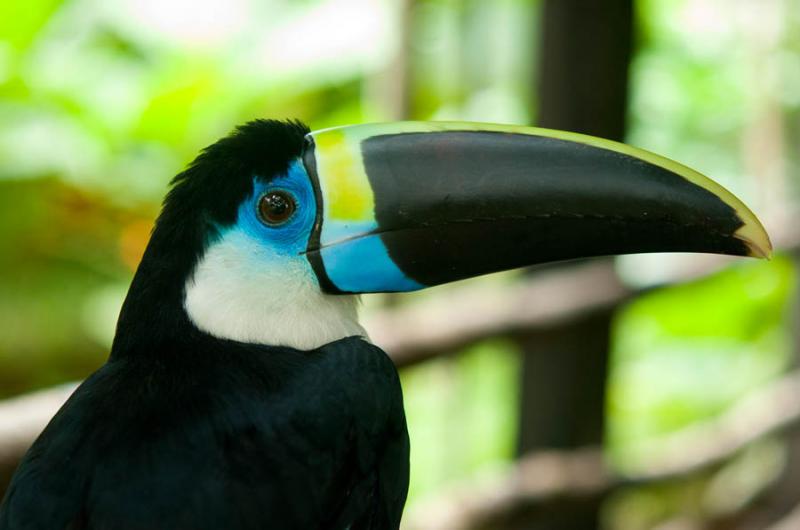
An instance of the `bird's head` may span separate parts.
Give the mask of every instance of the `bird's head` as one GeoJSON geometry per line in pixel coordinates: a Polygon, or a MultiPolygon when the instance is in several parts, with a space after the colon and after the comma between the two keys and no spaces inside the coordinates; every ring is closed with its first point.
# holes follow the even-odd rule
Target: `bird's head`
{"type": "Polygon", "coordinates": [[[357,322],[355,295],[360,293],[409,291],[491,272],[551,261],[610,254],[669,251],[705,252],[764,257],[772,250],[767,234],[753,213],[736,197],[706,177],[671,160],[622,144],[578,134],[532,128],[466,123],[411,122],[343,127],[310,133],[301,123],[258,120],[238,128],[233,134],[210,146],[174,181],[121,315],[118,331],[145,319],[162,333],[180,321],[213,336],[240,341],[310,349],[362,331],[357,322]]]}

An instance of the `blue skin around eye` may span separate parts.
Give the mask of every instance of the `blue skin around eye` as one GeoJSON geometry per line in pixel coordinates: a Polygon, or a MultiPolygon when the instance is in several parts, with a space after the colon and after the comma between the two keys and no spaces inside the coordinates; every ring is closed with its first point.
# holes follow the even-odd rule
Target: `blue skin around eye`
{"type": "Polygon", "coordinates": [[[279,254],[297,256],[306,250],[310,234],[316,215],[316,201],[309,177],[299,161],[294,161],[286,174],[277,176],[266,183],[254,178],[254,193],[239,207],[237,226],[252,237],[266,243],[272,251],[279,254]],[[269,191],[286,191],[295,198],[296,210],[290,219],[283,224],[274,226],[265,225],[258,217],[258,204],[261,197],[269,191]]]}
{"type": "MultiPolygon", "coordinates": [[[[290,166],[287,172],[266,182],[255,177],[252,195],[245,200],[239,208],[236,227],[252,239],[262,242],[267,250],[261,259],[305,259],[303,254],[306,250],[317,212],[316,198],[310,180],[301,161],[296,159],[290,166]],[[292,217],[283,224],[272,226],[265,225],[258,216],[258,204],[261,197],[270,191],[282,191],[294,196],[296,209],[292,217]]],[[[377,234],[366,235],[376,226],[374,221],[363,223],[349,223],[330,219],[323,215],[323,235],[327,224],[334,239],[329,246],[323,246],[321,253],[324,266],[329,279],[340,291],[356,293],[362,292],[409,291],[420,289],[424,286],[407,277],[398,267],[390,257],[385,246],[377,234]]]]}

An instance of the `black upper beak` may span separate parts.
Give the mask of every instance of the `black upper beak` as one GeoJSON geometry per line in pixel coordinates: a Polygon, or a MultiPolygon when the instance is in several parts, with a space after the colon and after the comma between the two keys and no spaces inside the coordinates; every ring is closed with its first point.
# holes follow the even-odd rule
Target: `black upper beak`
{"type": "Polygon", "coordinates": [[[331,292],[365,292],[410,290],[501,270],[550,261],[610,254],[680,251],[767,257],[771,250],[770,240],[755,215],[736,197],[703,175],[670,160],[622,144],[576,134],[530,128],[454,123],[406,123],[348,127],[312,133],[303,159],[318,191],[318,221],[307,253],[324,287],[331,292]]]}

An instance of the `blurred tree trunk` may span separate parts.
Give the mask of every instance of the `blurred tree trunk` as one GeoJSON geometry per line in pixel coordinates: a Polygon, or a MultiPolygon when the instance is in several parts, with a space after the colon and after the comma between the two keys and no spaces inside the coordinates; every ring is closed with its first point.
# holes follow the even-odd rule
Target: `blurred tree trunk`
{"type": "MultiPolygon", "coordinates": [[[[541,44],[538,73],[538,126],[562,129],[619,140],[624,138],[628,92],[628,69],[633,47],[633,0],[546,0],[543,7],[541,44]]],[[[568,449],[603,442],[605,394],[609,347],[609,330],[613,311],[608,309],[542,334],[521,339],[525,354],[522,373],[522,399],[518,449],[520,453],[546,448],[568,449]]],[[[589,499],[578,506],[564,506],[550,514],[540,514],[534,525],[522,514],[509,528],[560,530],[591,530],[599,527],[599,513],[603,499],[589,499]]],[[[537,299],[531,303],[548,303],[537,299]]]]}
{"type": "Polygon", "coordinates": [[[537,126],[557,128],[619,140],[624,139],[628,96],[628,68],[633,48],[633,0],[547,0],[544,4],[542,20],[542,35],[538,73],[538,115],[537,126]]]}

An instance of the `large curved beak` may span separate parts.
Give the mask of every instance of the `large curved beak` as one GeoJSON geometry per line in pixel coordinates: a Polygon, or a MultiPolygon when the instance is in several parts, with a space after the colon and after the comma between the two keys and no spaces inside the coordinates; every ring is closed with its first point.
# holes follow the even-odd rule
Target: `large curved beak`
{"type": "Polygon", "coordinates": [[[600,255],[673,251],[768,257],[771,251],[770,239],[755,215],[735,196],[702,174],[663,157],[619,143],[578,134],[535,128],[452,122],[399,122],[328,129],[308,134],[303,161],[317,193],[318,215],[306,254],[326,292],[343,293],[408,291],[487,273],[545,262],[600,255]]]}

